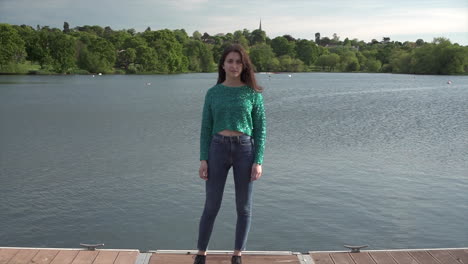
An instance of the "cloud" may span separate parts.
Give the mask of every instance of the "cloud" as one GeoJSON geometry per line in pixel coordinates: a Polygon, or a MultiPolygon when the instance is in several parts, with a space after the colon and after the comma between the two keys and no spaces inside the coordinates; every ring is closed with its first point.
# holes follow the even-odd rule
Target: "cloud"
{"type": "Polygon", "coordinates": [[[177,9],[181,11],[191,11],[203,8],[205,4],[209,2],[209,0],[175,0],[177,1],[171,0],[159,0],[159,4],[163,4],[167,6],[168,7],[177,9]]]}
{"type": "Polygon", "coordinates": [[[232,32],[246,28],[252,31],[258,27],[260,17],[262,21],[262,27],[270,38],[280,35],[289,34],[296,38],[313,39],[316,32],[320,32],[322,36],[331,36],[336,32],[342,39],[346,37],[364,40],[379,39],[384,36],[401,35],[433,35],[443,36],[447,33],[465,32],[466,37],[460,43],[468,44],[468,3],[464,0],[394,0],[390,3],[383,0],[332,0],[317,2],[302,0],[266,0],[229,2],[218,0],[135,0],[130,3],[122,0],[43,0],[39,1],[27,0],[0,0],[0,22],[16,24],[46,25],[60,28],[65,20],[73,26],[84,25],[93,25],[110,26],[115,29],[132,28],[142,32],[148,25],[153,29],[170,28],[168,29],[184,28],[189,33],[197,30],[211,34],[232,32]]]}
{"type": "Polygon", "coordinates": [[[384,14],[373,15],[365,17],[360,15],[334,16],[313,16],[307,17],[289,16],[267,17],[262,20],[262,25],[269,36],[274,36],[288,34],[297,37],[313,39],[316,32],[320,32],[322,36],[331,36],[334,32],[343,37],[366,39],[378,38],[389,35],[397,34],[402,35],[453,32],[468,32],[468,9],[458,8],[427,8],[429,9],[415,10],[391,11],[384,14]]]}

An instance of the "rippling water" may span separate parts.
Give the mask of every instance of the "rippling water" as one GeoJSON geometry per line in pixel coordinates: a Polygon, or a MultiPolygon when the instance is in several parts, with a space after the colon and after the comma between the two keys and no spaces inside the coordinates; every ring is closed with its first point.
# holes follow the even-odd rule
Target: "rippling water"
{"type": "MultiPolygon", "coordinates": [[[[373,74],[303,73],[299,74],[259,74],[258,78],[265,89],[264,97],[268,120],[268,134],[263,177],[255,184],[253,222],[247,250],[341,250],[343,244],[369,244],[371,249],[400,248],[467,247],[468,241],[468,76],[429,76],[373,74]]],[[[133,76],[0,76],[0,246],[77,247],[80,242],[102,242],[109,248],[168,249],[192,249],[196,247],[198,220],[201,214],[204,196],[203,182],[198,177],[198,139],[203,96],[216,79],[216,74],[187,74],[181,75],[133,76]]],[[[233,184],[231,179],[227,184],[222,208],[216,223],[209,249],[232,249],[234,241],[235,210],[233,184]]]]}

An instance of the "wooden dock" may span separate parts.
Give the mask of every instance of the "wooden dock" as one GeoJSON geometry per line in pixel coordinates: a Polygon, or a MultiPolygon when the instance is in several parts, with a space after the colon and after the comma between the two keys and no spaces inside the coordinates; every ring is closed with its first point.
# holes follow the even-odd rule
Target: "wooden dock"
{"type": "Polygon", "coordinates": [[[110,250],[104,249],[92,251],[81,249],[58,249],[50,248],[52,249],[32,248],[0,248],[0,264],[23,264],[32,263],[37,264],[94,264],[92,263],[101,264],[132,264],[136,263],[136,260],[141,253],[137,250],[110,250]]]}
{"type": "MultiPolygon", "coordinates": [[[[243,258],[243,264],[300,264],[468,264],[468,248],[457,248],[453,249],[425,249],[403,250],[368,250],[357,253],[329,251],[311,251],[307,253],[302,253],[287,251],[244,251],[243,258]]],[[[26,248],[0,247],[0,264],[191,264],[197,251],[189,250],[161,250],[142,252],[136,249],[99,249],[95,250],[77,249],[43,248],[26,248]]],[[[208,251],[207,264],[229,264],[232,251],[208,251]]]]}

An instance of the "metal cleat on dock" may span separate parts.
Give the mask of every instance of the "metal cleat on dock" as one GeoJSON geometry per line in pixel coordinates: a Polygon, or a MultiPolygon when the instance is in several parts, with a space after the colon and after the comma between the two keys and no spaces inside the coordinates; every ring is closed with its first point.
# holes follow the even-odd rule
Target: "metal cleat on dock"
{"type": "Polygon", "coordinates": [[[359,253],[361,248],[365,248],[369,246],[367,245],[355,246],[345,245],[343,246],[349,249],[351,249],[351,252],[349,253],[359,253]]]}
{"type": "Polygon", "coordinates": [[[85,247],[89,250],[93,251],[96,250],[97,247],[101,247],[105,245],[103,243],[97,244],[90,244],[80,243],[80,246],[85,247]]]}

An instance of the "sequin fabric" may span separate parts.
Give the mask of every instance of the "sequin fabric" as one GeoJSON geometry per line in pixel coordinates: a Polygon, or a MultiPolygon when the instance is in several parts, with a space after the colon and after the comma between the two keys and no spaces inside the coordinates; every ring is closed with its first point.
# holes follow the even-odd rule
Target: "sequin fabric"
{"type": "Polygon", "coordinates": [[[238,131],[253,137],[255,145],[255,163],[262,164],[265,145],[266,133],[266,121],[262,94],[254,91],[253,89],[247,86],[237,87],[229,87],[221,84],[218,84],[208,90],[205,97],[202,119],[200,142],[200,160],[208,160],[208,154],[212,136],[217,133],[223,130],[229,130],[238,131]]]}

